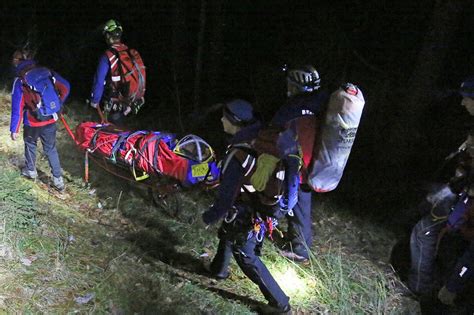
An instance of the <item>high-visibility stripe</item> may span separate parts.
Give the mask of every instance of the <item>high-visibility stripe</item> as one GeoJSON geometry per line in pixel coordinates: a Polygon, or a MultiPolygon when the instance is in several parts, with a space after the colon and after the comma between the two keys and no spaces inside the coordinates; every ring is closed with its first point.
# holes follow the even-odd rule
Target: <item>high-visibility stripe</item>
{"type": "Polygon", "coordinates": [[[116,60],[113,61],[111,60],[110,59],[111,65],[112,70],[116,65],[118,61],[117,57],[116,60]]]}
{"type": "Polygon", "coordinates": [[[254,185],[243,185],[246,191],[248,191],[250,193],[256,192],[256,189],[252,186],[254,185]]]}
{"type": "MultiPolygon", "coordinates": [[[[247,164],[247,161],[250,157],[251,161],[251,164],[247,171],[244,175],[244,177],[248,176],[249,174],[252,170],[255,164],[255,158],[253,158],[253,157],[249,155],[246,159],[246,161],[243,163],[247,164]]],[[[244,168],[245,170],[245,165],[244,168]]]]}
{"type": "Polygon", "coordinates": [[[278,171],[276,174],[276,178],[282,181],[285,179],[285,170],[280,170],[282,171],[278,171]]]}

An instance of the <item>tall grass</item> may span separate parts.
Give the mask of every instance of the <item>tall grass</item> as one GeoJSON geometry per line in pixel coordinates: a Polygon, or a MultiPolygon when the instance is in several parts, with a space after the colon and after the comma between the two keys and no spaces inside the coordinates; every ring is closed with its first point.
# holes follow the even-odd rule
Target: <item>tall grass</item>
{"type": "MultiPolygon", "coordinates": [[[[201,266],[203,260],[212,258],[217,248],[217,225],[206,230],[200,218],[201,214],[213,202],[214,192],[186,191],[173,194],[154,205],[146,190],[120,180],[92,165],[90,186],[81,185],[83,158],[60,127],[58,144],[68,186],[66,195],[61,200],[54,196],[40,183],[35,183],[19,177],[17,160],[21,160],[22,152],[21,142],[13,144],[6,139],[0,138],[0,186],[0,235],[2,242],[0,249],[0,310],[9,313],[149,313],[184,314],[250,314],[256,305],[265,301],[257,286],[245,277],[233,261],[230,279],[222,282],[213,281],[203,274],[201,266]]],[[[361,314],[377,314],[394,313],[403,309],[399,298],[393,289],[396,278],[386,268],[387,254],[391,236],[367,222],[363,224],[345,214],[341,216],[329,200],[326,205],[322,203],[315,204],[315,241],[309,266],[301,266],[279,256],[275,247],[269,240],[265,241],[263,260],[290,298],[293,309],[301,313],[361,314]]],[[[45,172],[48,168],[47,161],[39,157],[38,167],[45,172]]],[[[87,116],[82,114],[71,119],[73,125],[87,116]]],[[[1,127],[6,135],[7,118],[0,116],[5,123],[1,127]]]]}

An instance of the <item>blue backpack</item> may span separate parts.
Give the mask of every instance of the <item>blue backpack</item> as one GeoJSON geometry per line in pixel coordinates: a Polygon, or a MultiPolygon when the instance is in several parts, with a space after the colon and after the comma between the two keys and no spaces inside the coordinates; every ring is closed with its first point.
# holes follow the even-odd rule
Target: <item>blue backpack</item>
{"type": "Polygon", "coordinates": [[[25,104],[35,118],[41,121],[48,120],[52,118],[57,119],[57,114],[61,108],[61,100],[55,87],[55,79],[51,71],[44,67],[34,67],[29,69],[20,76],[23,84],[25,97],[25,104]]]}

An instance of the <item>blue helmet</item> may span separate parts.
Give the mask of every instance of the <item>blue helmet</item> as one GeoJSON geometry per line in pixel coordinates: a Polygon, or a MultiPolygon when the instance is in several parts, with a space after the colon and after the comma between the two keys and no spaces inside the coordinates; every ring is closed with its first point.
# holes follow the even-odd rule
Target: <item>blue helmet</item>
{"type": "Polygon", "coordinates": [[[474,76],[472,76],[463,81],[458,92],[464,97],[474,98],[474,76]]]}
{"type": "Polygon", "coordinates": [[[232,124],[237,125],[247,125],[254,122],[255,120],[253,109],[252,105],[248,102],[244,100],[240,99],[235,99],[225,104],[223,114],[232,124]]]}

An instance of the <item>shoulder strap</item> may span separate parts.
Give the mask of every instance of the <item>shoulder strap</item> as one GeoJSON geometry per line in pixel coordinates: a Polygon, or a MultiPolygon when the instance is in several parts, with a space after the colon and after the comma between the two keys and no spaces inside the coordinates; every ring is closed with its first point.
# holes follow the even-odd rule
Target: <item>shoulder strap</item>
{"type": "Polygon", "coordinates": [[[231,145],[227,151],[227,154],[223,162],[222,169],[222,174],[224,174],[230,162],[234,156],[238,160],[242,167],[245,171],[244,176],[246,177],[253,171],[256,164],[256,153],[253,149],[250,144],[244,143],[240,143],[238,144],[231,145]]]}
{"type": "MultiPolygon", "coordinates": [[[[120,82],[123,84],[125,81],[123,74],[123,66],[122,62],[120,58],[120,54],[118,50],[112,47],[111,47],[107,50],[109,51],[115,56],[117,65],[118,73],[120,77],[120,82]]],[[[113,70],[114,64],[111,63],[110,65],[111,69],[111,75],[114,75],[113,70]]],[[[116,84],[116,82],[112,80],[112,83],[116,84]]],[[[110,58],[109,61],[110,63],[110,58]]]]}
{"type": "Polygon", "coordinates": [[[25,85],[29,87],[29,86],[26,81],[26,79],[25,77],[28,72],[34,68],[38,66],[34,64],[31,64],[20,71],[18,76],[21,80],[24,86],[25,85]]]}

